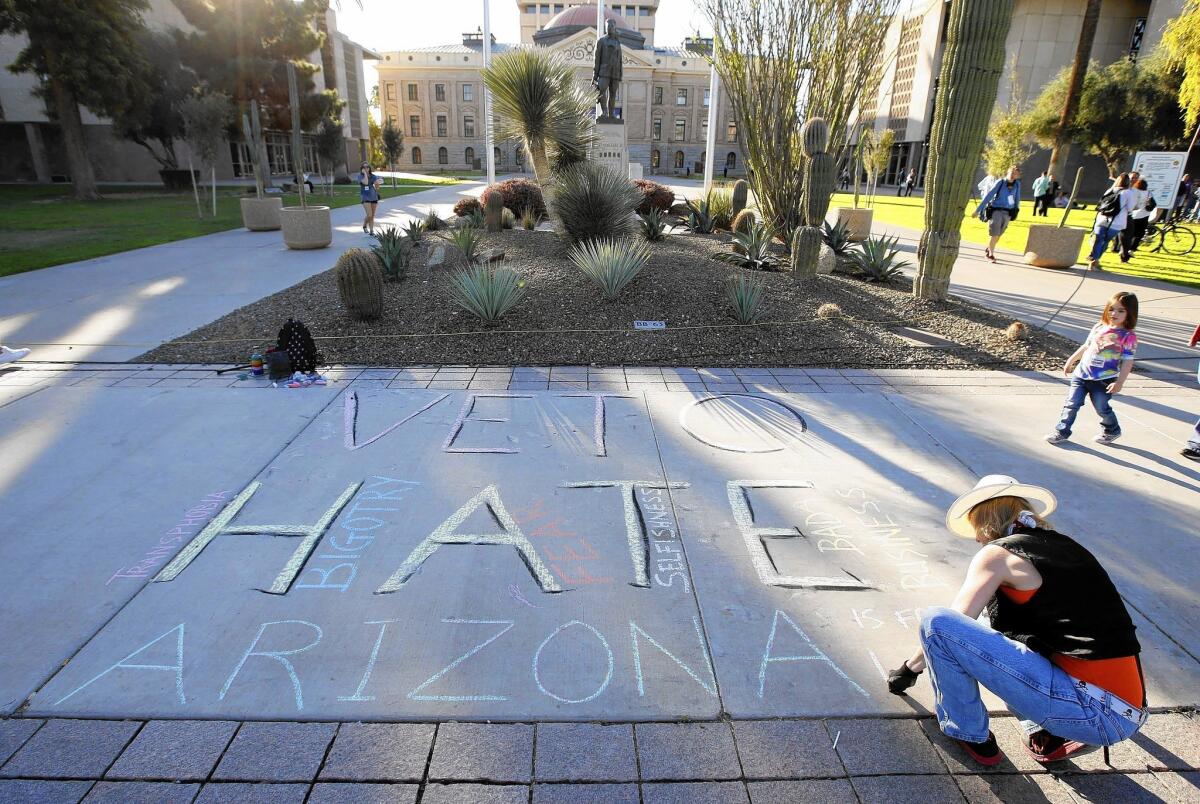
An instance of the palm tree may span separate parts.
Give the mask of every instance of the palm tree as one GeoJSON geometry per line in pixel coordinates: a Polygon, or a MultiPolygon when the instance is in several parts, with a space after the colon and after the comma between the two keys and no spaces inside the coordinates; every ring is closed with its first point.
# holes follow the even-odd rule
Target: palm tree
{"type": "Polygon", "coordinates": [[[595,103],[577,82],[574,72],[558,55],[538,48],[524,48],[497,55],[483,73],[485,85],[491,93],[497,121],[497,140],[513,139],[522,143],[529,155],[538,184],[546,185],[551,179],[551,156],[559,163],[573,161],[585,153],[595,138],[591,117],[595,103]]]}

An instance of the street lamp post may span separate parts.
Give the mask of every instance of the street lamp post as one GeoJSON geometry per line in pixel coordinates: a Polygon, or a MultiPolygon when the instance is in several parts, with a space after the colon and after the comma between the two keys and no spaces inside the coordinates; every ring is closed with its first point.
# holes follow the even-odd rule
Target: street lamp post
{"type": "MultiPolygon", "coordinates": [[[[487,171],[487,183],[490,187],[496,180],[495,169],[495,152],[493,124],[491,106],[491,94],[485,83],[483,90],[483,113],[485,133],[485,151],[487,171]]],[[[490,9],[489,0],[483,0],[483,53],[485,69],[490,67],[491,54],[490,9]]]]}

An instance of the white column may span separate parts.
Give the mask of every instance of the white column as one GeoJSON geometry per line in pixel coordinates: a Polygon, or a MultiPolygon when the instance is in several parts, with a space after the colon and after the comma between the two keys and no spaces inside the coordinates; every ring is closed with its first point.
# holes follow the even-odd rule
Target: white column
{"type": "Polygon", "coordinates": [[[706,141],[706,158],[704,168],[704,188],[706,193],[712,188],[714,175],[715,157],[715,149],[720,103],[719,98],[720,84],[718,75],[714,67],[710,67],[710,93],[708,115],[708,123],[706,141]]]}
{"type": "Polygon", "coordinates": [[[597,18],[596,22],[597,34],[598,39],[606,34],[605,27],[605,22],[604,11],[605,5],[604,0],[596,0],[597,12],[597,18]]]}
{"type": "MultiPolygon", "coordinates": [[[[485,143],[487,174],[487,185],[494,184],[496,180],[495,171],[495,155],[494,136],[490,93],[485,84],[483,88],[483,119],[485,131],[485,143]]],[[[483,0],[483,52],[485,69],[490,66],[491,56],[490,11],[489,0],[483,0]]]]}

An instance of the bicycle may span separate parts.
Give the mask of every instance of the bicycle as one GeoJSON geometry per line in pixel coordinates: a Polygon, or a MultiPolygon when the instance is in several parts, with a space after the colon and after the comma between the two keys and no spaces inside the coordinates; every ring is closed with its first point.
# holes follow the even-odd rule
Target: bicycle
{"type": "Polygon", "coordinates": [[[1140,246],[1152,252],[1162,251],[1168,254],[1176,256],[1183,256],[1190,253],[1195,249],[1197,242],[1196,233],[1188,227],[1178,222],[1165,220],[1149,224],[1140,246]]]}

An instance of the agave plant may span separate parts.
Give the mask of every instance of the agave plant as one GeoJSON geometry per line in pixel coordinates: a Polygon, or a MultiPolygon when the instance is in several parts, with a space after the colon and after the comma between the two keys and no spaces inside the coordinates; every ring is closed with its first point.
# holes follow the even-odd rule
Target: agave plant
{"type": "Polygon", "coordinates": [[[571,161],[586,153],[596,137],[590,117],[596,101],[576,79],[575,72],[559,54],[542,48],[519,48],[494,56],[490,66],[483,71],[483,80],[492,97],[493,110],[497,118],[496,140],[514,139],[522,143],[529,155],[538,184],[546,185],[551,179],[551,156],[556,162],[571,161]]]}
{"type": "Polygon", "coordinates": [[[595,162],[584,162],[572,166],[558,174],[553,192],[550,197],[550,210],[558,225],[560,235],[573,244],[599,238],[621,238],[631,234],[634,227],[634,210],[641,201],[643,195],[624,175],[595,162]]]}
{"type": "Polygon", "coordinates": [[[685,204],[688,210],[688,214],[684,221],[685,228],[696,234],[708,234],[713,232],[715,228],[715,221],[711,213],[710,199],[696,200],[687,200],[685,204]]]}
{"type": "Polygon", "coordinates": [[[461,255],[466,265],[471,265],[476,261],[481,241],[481,229],[475,226],[463,225],[450,231],[445,238],[461,255]]]}
{"type": "Polygon", "coordinates": [[[648,212],[639,214],[641,233],[646,241],[657,242],[663,240],[667,233],[667,229],[675,227],[669,222],[667,213],[657,208],[652,207],[648,212]]]}
{"type": "Polygon", "coordinates": [[[822,240],[837,256],[847,256],[853,244],[850,239],[848,225],[842,220],[831,226],[827,221],[822,221],[822,240]]]}
{"type": "Polygon", "coordinates": [[[709,214],[712,218],[715,229],[730,229],[734,215],[732,191],[723,189],[715,188],[706,193],[706,199],[709,214]]]}
{"type": "Polygon", "coordinates": [[[733,237],[733,252],[724,252],[716,255],[716,259],[734,264],[740,267],[758,270],[770,270],[778,268],[778,259],[769,251],[773,239],[764,224],[756,224],[746,232],[734,232],[733,237]]]}
{"type": "Polygon", "coordinates": [[[543,221],[543,217],[534,207],[525,207],[521,212],[519,220],[520,226],[526,230],[534,230],[543,221]]]}
{"type": "Polygon", "coordinates": [[[743,274],[736,274],[729,277],[726,282],[725,289],[727,299],[732,306],[733,316],[738,323],[746,325],[756,323],[763,311],[763,304],[765,297],[765,287],[761,280],[751,275],[743,274]]]}
{"type": "Polygon", "coordinates": [[[451,277],[451,283],[455,302],[487,323],[495,323],[524,297],[524,282],[516,271],[501,263],[494,265],[472,265],[451,277]]]}
{"type": "Polygon", "coordinates": [[[478,229],[483,229],[485,222],[485,218],[482,208],[473,208],[467,212],[466,216],[462,216],[461,225],[467,227],[478,229]]]}
{"type": "Polygon", "coordinates": [[[903,274],[901,269],[911,264],[908,260],[898,260],[899,250],[895,248],[898,237],[868,238],[858,245],[858,250],[850,252],[850,258],[853,263],[855,273],[869,282],[890,282],[901,278],[903,274]]]}
{"type": "Polygon", "coordinates": [[[413,245],[418,245],[425,230],[424,222],[420,220],[414,219],[407,222],[404,227],[404,236],[408,238],[413,245]]]}
{"type": "Polygon", "coordinates": [[[378,244],[371,249],[381,261],[385,281],[399,281],[404,278],[409,263],[411,244],[395,226],[384,226],[376,229],[373,236],[378,244]]]}
{"type": "Polygon", "coordinates": [[[449,228],[449,222],[439,216],[432,210],[430,210],[423,222],[424,229],[429,232],[440,231],[449,228]]]}
{"type": "Polygon", "coordinates": [[[614,300],[624,287],[630,283],[644,267],[650,258],[650,252],[646,242],[605,238],[597,240],[581,242],[570,249],[568,256],[572,263],[599,286],[604,297],[608,300],[614,300]]]}

